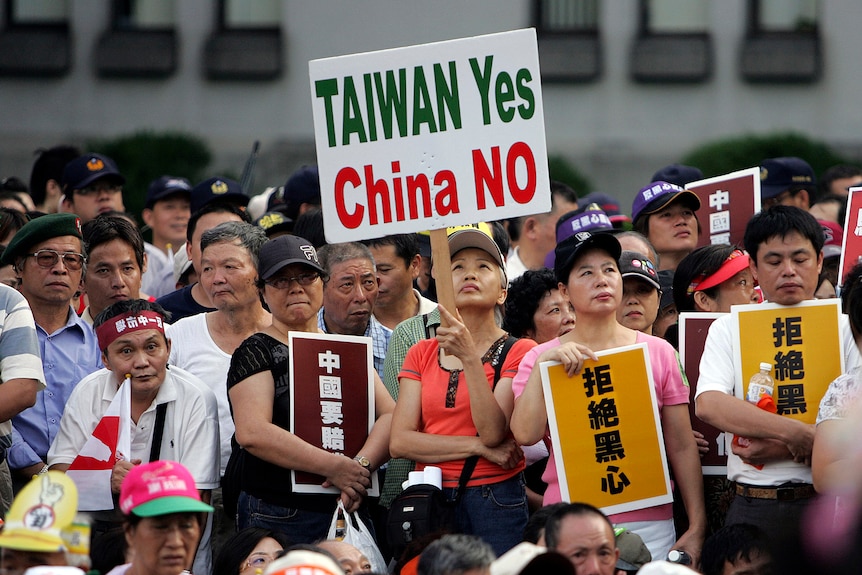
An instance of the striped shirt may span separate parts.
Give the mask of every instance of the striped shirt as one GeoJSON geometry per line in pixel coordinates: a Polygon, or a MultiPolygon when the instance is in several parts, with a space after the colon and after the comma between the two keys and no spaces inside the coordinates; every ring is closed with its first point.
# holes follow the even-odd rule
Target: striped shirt
{"type": "MultiPolygon", "coordinates": [[[[40,390],[46,387],[34,319],[28,302],[19,292],[3,284],[0,284],[0,384],[13,379],[36,379],[40,384],[40,390]]],[[[11,446],[12,421],[0,422],[0,451],[5,455],[5,450],[11,446]]]]}

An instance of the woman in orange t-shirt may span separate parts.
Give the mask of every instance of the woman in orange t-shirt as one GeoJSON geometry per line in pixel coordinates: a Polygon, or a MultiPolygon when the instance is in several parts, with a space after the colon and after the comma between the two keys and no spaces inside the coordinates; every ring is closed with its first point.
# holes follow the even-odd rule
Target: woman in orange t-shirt
{"type": "Polygon", "coordinates": [[[479,459],[456,506],[456,519],[459,532],[481,536],[499,555],[519,543],[528,515],[523,475],[524,457],[508,429],[514,401],[510,383],[525,352],[536,344],[530,340],[518,340],[507,347],[508,334],[497,324],[495,314],[506,298],[506,280],[502,254],[489,235],[477,228],[464,228],[450,234],[451,273],[454,284],[456,309],[454,313],[440,306],[441,324],[433,338],[419,342],[408,351],[399,376],[400,390],[393,419],[390,446],[391,456],[416,460],[418,470],[429,464],[442,468],[444,493],[452,501],[466,459],[476,455],[479,459]],[[494,384],[495,368],[501,360],[500,379],[494,384]]]}

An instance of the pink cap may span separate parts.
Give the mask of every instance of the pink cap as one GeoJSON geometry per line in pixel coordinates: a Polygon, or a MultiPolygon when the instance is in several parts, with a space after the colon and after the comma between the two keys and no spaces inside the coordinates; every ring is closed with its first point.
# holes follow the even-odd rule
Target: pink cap
{"type": "Polygon", "coordinates": [[[201,501],[194,479],[188,469],[178,462],[170,461],[156,461],[133,467],[126,476],[122,483],[120,497],[120,507],[122,512],[127,515],[131,513],[141,517],[148,517],[185,512],[210,512],[214,509],[201,501]]]}

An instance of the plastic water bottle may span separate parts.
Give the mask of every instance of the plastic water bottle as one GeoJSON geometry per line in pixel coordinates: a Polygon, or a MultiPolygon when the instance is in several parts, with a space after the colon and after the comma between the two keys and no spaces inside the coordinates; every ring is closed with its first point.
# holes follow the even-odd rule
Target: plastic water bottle
{"type": "Polygon", "coordinates": [[[667,560],[668,562],[675,563],[688,566],[692,564],[692,559],[690,555],[684,551],[680,550],[672,550],[668,553],[667,560]]]}
{"type": "MultiPolygon", "coordinates": [[[[773,400],[774,386],[774,381],[771,375],[772,364],[767,362],[763,362],[759,364],[760,370],[751,377],[746,395],[746,400],[763,410],[772,413],[777,413],[777,408],[773,400]]],[[[749,441],[734,435],[733,443],[740,447],[746,447],[749,441]],[[741,443],[742,439],[745,443],[741,443]]],[[[753,465],[756,469],[761,470],[764,465],[753,465]]]]}
{"type": "Polygon", "coordinates": [[[336,522],[335,539],[339,541],[345,540],[346,532],[346,523],[344,514],[339,507],[336,522]]]}
{"type": "Polygon", "coordinates": [[[772,363],[762,362],[760,365],[760,371],[752,376],[750,380],[746,396],[746,400],[764,410],[773,413],[777,411],[773,400],[774,386],[774,381],[770,374],[772,369],[772,363]]]}

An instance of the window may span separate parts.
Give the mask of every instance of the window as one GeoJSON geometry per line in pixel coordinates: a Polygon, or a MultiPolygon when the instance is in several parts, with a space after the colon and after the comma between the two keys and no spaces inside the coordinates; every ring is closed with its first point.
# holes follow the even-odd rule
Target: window
{"type": "Polygon", "coordinates": [[[9,0],[7,7],[7,22],[10,27],[25,26],[67,26],[69,13],[68,0],[9,0]]]}
{"type": "Polygon", "coordinates": [[[112,26],[99,37],[95,52],[95,61],[96,71],[99,76],[109,78],[162,78],[170,76],[176,71],[178,64],[178,42],[175,27],[174,0],[112,0],[112,26]]]}
{"type": "Polygon", "coordinates": [[[741,74],[744,80],[754,83],[812,83],[819,79],[823,69],[821,40],[819,33],[818,17],[820,6],[819,0],[748,0],[747,31],[742,49],[741,74]]]}
{"type": "Polygon", "coordinates": [[[214,80],[271,80],[280,76],[283,68],[283,42],[281,30],[281,9],[282,3],[278,0],[256,0],[252,3],[245,0],[220,0],[218,3],[217,28],[208,40],[205,49],[205,73],[208,78],[214,80]]]}
{"type": "Polygon", "coordinates": [[[71,69],[71,44],[68,20],[69,12],[69,0],[8,0],[5,4],[5,26],[0,32],[0,76],[35,77],[55,77],[64,75],[71,69]]]}
{"type": "Polygon", "coordinates": [[[601,71],[601,48],[598,25],[600,4],[598,0],[535,0],[534,9],[534,19],[536,23],[540,64],[544,81],[573,82],[585,82],[597,79],[601,71]]]}
{"type": "Polygon", "coordinates": [[[639,32],[632,49],[630,67],[633,80],[644,83],[685,83],[706,81],[711,75],[713,66],[712,41],[709,32],[709,0],[640,0],[639,32]]]}
{"type": "Polygon", "coordinates": [[[114,12],[114,27],[118,29],[171,29],[175,27],[174,0],[115,0],[113,8],[114,12]]]}

